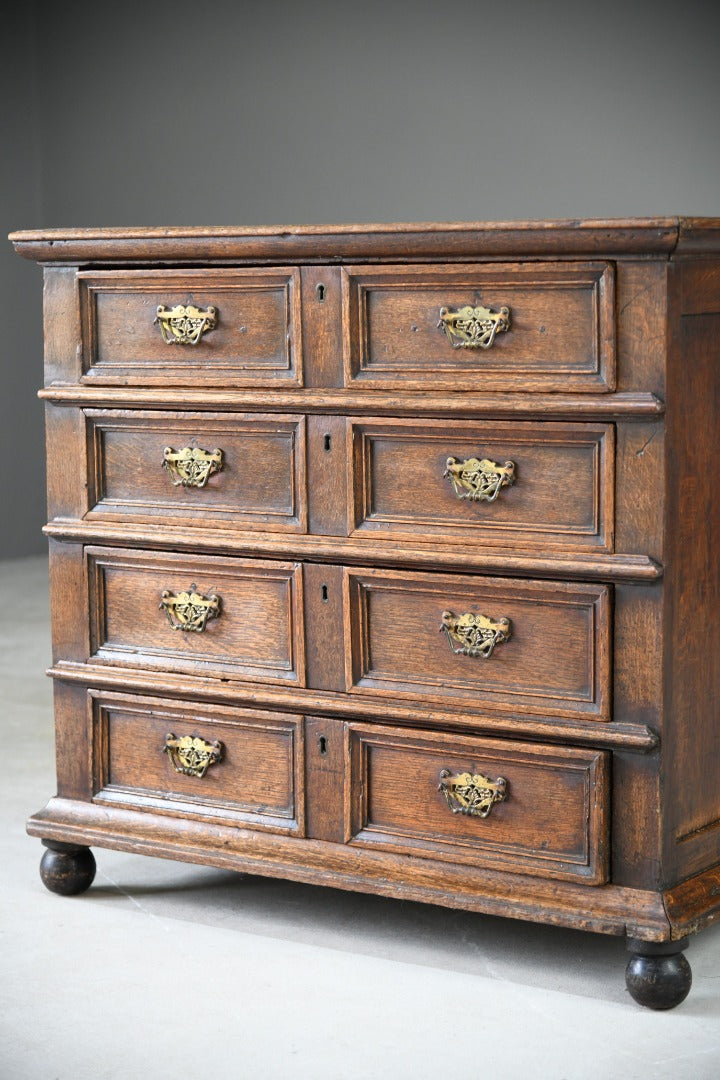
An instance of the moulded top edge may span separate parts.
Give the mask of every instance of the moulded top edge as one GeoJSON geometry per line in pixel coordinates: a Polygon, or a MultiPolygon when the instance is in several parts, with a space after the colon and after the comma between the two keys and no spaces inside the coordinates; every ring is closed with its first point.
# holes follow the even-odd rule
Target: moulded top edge
{"type": "Polygon", "coordinates": [[[575,219],[505,222],[331,224],[240,227],[141,227],[26,230],[9,234],[19,254],[43,262],[81,262],[101,260],[125,262],[159,259],[195,260],[304,259],[308,260],[366,258],[416,258],[573,255],[668,254],[680,249],[707,251],[720,248],[720,218],[663,218],[575,219]]]}
{"type": "Polygon", "coordinates": [[[646,230],[679,228],[680,222],[691,222],[695,227],[709,221],[716,227],[720,227],[720,218],[697,218],[683,219],[674,216],[654,218],[568,219],[460,222],[340,223],[294,225],[225,226],[109,227],[58,228],[15,231],[8,237],[14,242],[20,242],[47,239],[124,239],[196,237],[274,236],[376,233],[510,231],[570,229],[618,229],[633,228],[646,230]]]}

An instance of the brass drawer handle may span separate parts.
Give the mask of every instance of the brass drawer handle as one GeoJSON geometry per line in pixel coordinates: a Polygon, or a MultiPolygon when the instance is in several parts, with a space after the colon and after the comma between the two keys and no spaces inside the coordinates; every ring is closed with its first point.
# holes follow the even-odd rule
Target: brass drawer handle
{"type": "Polygon", "coordinates": [[[454,348],[474,349],[475,348],[488,349],[493,345],[497,333],[509,331],[510,325],[510,309],[504,305],[497,313],[486,307],[468,305],[456,310],[445,307],[440,308],[440,319],[437,325],[444,332],[454,348]]]}
{"type": "Polygon", "coordinates": [[[162,593],[159,608],[165,610],[172,629],[190,632],[203,632],[206,628],[207,622],[220,616],[220,597],[214,594],[206,597],[196,591],[197,587],[193,582],[189,591],[175,594],[166,589],[162,593]]]}
{"type": "Polygon", "coordinates": [[[511,636],[511,620],[505,617],[496,620],[483,615],[466,613],[456,617],[451,611],[447,610],[442,613],[442,624],[439,630],[445,632],[453,652],[458,655],[489,658],[497,645],[508,641],[511,636]],[[458,647],[452,642],[458,642],[458,647]]]}
{"type": "Polygon", "coordinates": [[[163,305],[158,305],[155,321],[159,326],[163,341],[168,344],[197,345],[205,332],[213,330],[217,324],[217,309],[211,306],[204,310],[191,305],[177,305],[170,309],[163,305]]]}
{"type": "Polygon", "coordinates": [[[444,477],[449,479],[458,498],[474,501],[495,502],[502,488],[512,486],[515,480],[516,467],[514,462],[508,461],[500,465],[488,459],[471,458],[460,461],[454,457],[447,457],[444,477]]]}
{"type": "Polygon", "coordinates": [[[472,774],[468,772],[452,776],[449,770],[443,769],[440,773],[440,782],[438,789],[444,796],[450,809],[454,813],[485,818],[490,815],[493,805],[506,800],[508,796],[508,781],[500,776],[493,781],[481,774],[472,774]]]}
{"type": "Polygon", "coordinates": [[[167,469],[174,486],[179,486],[201,488],[205,487],[210,476],[221,471],[223,466],[223,452],[219,449],[208,451],[199,448],[187,447],[177,451],[170,447],[165,447],[163,451],[163,467],[167,469]]]}
{"type": "Polygon", "coordinates": [[[187,735],[177,739],[174,734],[170,733],[166,735],[163,752],[167,752],[174,768],[179,773],[200,778],[204,777],[209,767],[222,759],[222,744],[217,740],[211,743],[205,741],[199,737],[187,735]]]}

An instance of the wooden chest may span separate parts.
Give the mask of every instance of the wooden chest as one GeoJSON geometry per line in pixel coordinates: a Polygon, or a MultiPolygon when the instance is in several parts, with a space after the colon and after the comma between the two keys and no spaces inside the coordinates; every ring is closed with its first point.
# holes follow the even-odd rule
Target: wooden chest
{"type": "Polygon", "coordinates": [[[654,220],[260,229],[115,229],[15,233],[17,251],[45,266],[47,434],[58,793],[27,827],[45,842],[42,880],[58,893],[82,892],[94,878],[90,844],[628,936],[628,989],[642,1005],[671,1008],[690,990],[686,938],[720,915],[720,492],[712,456],[720,444],[720,219],[654,220]]]}

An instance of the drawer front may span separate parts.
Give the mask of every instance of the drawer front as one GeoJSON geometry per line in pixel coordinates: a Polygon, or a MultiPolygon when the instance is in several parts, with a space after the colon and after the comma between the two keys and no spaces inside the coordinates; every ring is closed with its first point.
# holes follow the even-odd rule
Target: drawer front
{"type": "Polygon", "coordinates": [[[201,556],[185,556],[95,547],[86,548],[90,613],[90,649],[92,659],[129,666],[223,678],[248,679],[304,685],[304,642],[302,618],[302,569],[298,564],[201,556]]]}
{"type": "Polygon", "coordinates": [[[204,818],[276,831],[304,834],[302,718],[298,716],[229,708],[139,696],[89,691],[93,731],[93,781],[95,802],[204,818]]]}
{"type": "Polygon", "coordinates": [[[79,273],[85,378],[97,382],[128,385],[261,386],[277,383],[302,385],[300,297],[299,270],[288,268],[259,268],[244,270],[97,271],[79,273]]]}
{"type": "Polygon", "coordinates": [[[612,549],[614,473],[614,433],[612,425],[459,421],[374,419],[357,423],[350,421],[354,494],[350,527],[357,535],[430,538],[454,542],[493,542],[608,551],[612,549]]]}
{"type": "Polygon", "coordinates": [[[610,594],[607,586],[516,580],[486,577],[346,569],[347,620],[346,681],[349,692],[458,704],[477,711],[499,710],[608,721],[610,680],[609,631],[610,594]]]}
{"type": "Polygon", "coordinates": [[[614,277],[610,264],[597,262],[395,267],[348,267],[344,276],[344,351],[346,383],[365,387],[446,390],[608,391],[615,388],[614,277]]]}
{"type": "Polygon", "coordinates": [[[133,521],[223,527],[306,532],[305,422],[303,417],[280,415],[148,412],[120,410],[86,410],[90,487],[90,518],[122,518],[133,521]]]}
{"type": "Polygon", "coordinates": [[[351,724],[349,732],[351,762],[348,837],[349,843],[443,860],[599,885],[607,879],[608,753],[593,750],[561,748],[488,739],[407,732],[369,725],[351,724]]]}

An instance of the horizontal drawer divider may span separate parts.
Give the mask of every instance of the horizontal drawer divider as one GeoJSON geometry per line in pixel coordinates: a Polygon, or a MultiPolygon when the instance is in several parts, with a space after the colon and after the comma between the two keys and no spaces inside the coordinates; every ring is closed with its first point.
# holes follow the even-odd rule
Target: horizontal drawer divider
{"type": "Polygon", "coordinates": [[[54,678],[100,688],[129,689],[173,697],[234,704],[246,707],[263,707],[296,713],[354,717],[412,725],[442,726],[446,731],[471,732],[534,739],[566,745],[572,744],[639,752],[652,751],[658,744],[658,735],[644,724],[619,722],[604,723],[507,716],[486,717],[449,706],[442,708],[425,708],[416,703],[406,705],[370,700],[364,697],[319,690],[298,688],[290,691],[280,686],[242,684],[223,679],[152,672],[80,662],[59,660],[46,674],[54,678]]]}
{"type": "Polygon", "coordinates": [[[62,518],[54,520],[43,528],[46,535],[57,540],[121,544],[196,553],[237,555],[351,564],[441,570],[445,572],[505,573],[516,576],[608,581],[651,582],[662,578],[663,567],[647,555],[603,553],[571,556],[519,555],[489,548],[481,550],[479,545],[453,545],[452,550],[443,549],[436,544],[418,542],[412,545],[381,540],[376,542],[338,537],[293,534],[291,543],[279,534],[249,533],[199,528],[105,523],[62,518]]]}
{"type": "MultiPolygon", "coordinates": [[[[182,409],[283,411],[356,415],[410,415],[504,418],[622,419],[649,419],[661,417],[665,410],[664,402],[653,393],[629,391],[603,394],[581,393],[453,393],[393,392],[334,389],[300,389],[289,391],[280,388],[267,391],[248,391],[219,388],[207,389],[183,388],[182,409]]],[[[83,385],[53,385],[38,391],[39,398],[57,405],[110,407],[177,408],[177,392],[169,386],[152,388],[98,387],[83,385]]]]}

